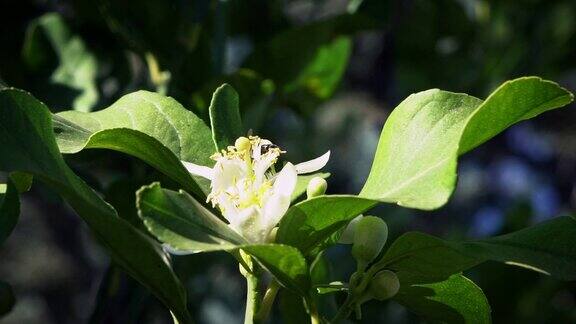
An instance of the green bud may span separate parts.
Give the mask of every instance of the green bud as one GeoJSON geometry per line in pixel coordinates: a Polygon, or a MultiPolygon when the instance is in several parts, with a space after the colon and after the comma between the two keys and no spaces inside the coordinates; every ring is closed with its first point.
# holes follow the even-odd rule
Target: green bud
{"type": "Polygon", "coordinates": [[[388,231],[387,225],[381,218],[373,216],[366,216],[361,218],[356,225],[354,233],[354,241],[352,249],[352,254],[362,268],[374,260],[379,254],[387,241],[388,231]]]}
{"type": "Polygon", "coordinates": [[[395,296],[399,290],[400,286],[399,280],[397,276],[394,272],[388,270],[384,270],[377,273],[373,278],[369,285],[368,290],[369,295],[373,298],[379,300],[384,300],[389,299],[395,296]]]}
{"type": "Polygon", "coordinates": [[[327,183],[325,179],[318,177],[313,177],[309,182],[307,188],[307,197],[310,198],[316,197],[322,195],[326,192],[327,188],[327,183]]]}

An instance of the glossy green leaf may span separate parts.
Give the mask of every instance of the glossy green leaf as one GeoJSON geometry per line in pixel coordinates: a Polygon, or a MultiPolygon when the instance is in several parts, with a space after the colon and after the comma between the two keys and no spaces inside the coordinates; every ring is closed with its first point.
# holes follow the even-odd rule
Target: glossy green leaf
{"type": "MultiPolygon", "coordinates": [[[[22,52],[24,60],[30,69],[36,73],[46,67],[51,67],[52,63],[46,53],[55,52],[57,61],[55,70],[51,72],[50,82],[57,85],[62,85],[69,88],[74,94],[69,102],[65,102],[70,106],[60,106],[56,108],[73,108],[79,111],[90,111],[97,103],[99,97],[96,80],[97,81],[99,65],[96,57],[88,48],[83,40],[77,35],[72,32],[62,17],[57,13],[48,13],[31,22],[28,28],[22,52]],[[50,50],[45,49],[46,45],[50,50]]],[[[60,94],[66,93],[60,90],[60,94]]],[[[48,98],[52,95],[47,93],[48,98]]]]}
{"type": "Polygon", "coordinates": [[[479,145],[515,123],[536,116],[542,112],[564,106],[572,101],[573,97],[571,93],[552,82],[535,77],[525,77],[504,83],[489,96],[484,102],[471,96],[434,89],[411,95],[398,106],[389,117],[382,132],[371,171],[360,196],[385,202],[397,203],[402,206],[427,210],[438,208],[446,203],[455,186],[456,178],[457,156],[479,145]]]}
{"type": "Polygon", "coordinates": [[[492,260],[526,268],[548,274],[563,280],[576,281],[576,246],[574,242],[576,235],[576,222],[574,218],[565,216],[556,218],[521,230],[504,235],[471,242],[465,242],[458,244],[450,244],[462,253],[486,260],[492,260]]]}
{"type": "Polygon", "coordinates": [[[222,220],[185,192],[177,192],[161,188],[158,183],[144,187],[138,192],[137,204],[140,215],[148,229],[156,238],[165,244],[176,254],[185,254],[214,251],[234,251],[241,249],[253,256],[285,286],[301,293],[305,293],[309,284],[308,273],[308,267],[305,259],[297,249],[291,246],[278,244],[251,244],[234,231],[222,220]]]}
{"type": "Polygon", "coordinates": [[[108,204],[67,166],[58,150],[51,122],[51,115],[47,107],[26,92],[14,89],[0,90],[0,161],[0,171],[23,171],[33,175],[59,193],[85,221],[95,236],[116,263],[158,297],[173,313],[180,322],[185,323],[192,321],[186,307],[186,298],[184,289],[159,246],[124,220],[119,218],[115,210],[108,204]]]}
{"type": "Polygon", "coordinates": [[[432,282],[444,280],[454,274],[462,272],[482,262],[481,259],[462,253],[455,249],[447,242],[441,239],[427,234],[416,232],[409,232],[396,239],[381,259],[377,263],[375,267],[394,270],[405,277],[409,277],[413,279],[417,279],[421,282],[432,282]]]}
{"type": "Polygon", "coordinates": [[[401,286],[399,291],[394,300],[405,306],[411,311],[432,322],[459,323],[491,323],[491,311],[487,300],[481,289],[464,276],[457,274],[444,281],[429,283],[420,283],[407,281],[400,277],[401,286]]]}
{"type": "Polygon", "coordinates": [[[374,201],[354,196],[345,196],[330,195],[317,197],[302,202],[292,206],[280,222],[277,237],[277,242],[294,246],[301,250],[304,254],[308,254],[314,248],[336,232],[341,229],[352,219],[376,204],[374,201]]]}
{"type": "Polygon", "coordinates": [[[386,268],[394,270],[408,277],[424,281],[435,281],[444,279],[453,274],[464,271],[476,265],[489,260],[501,262],[523,267],[551,275],[563,280],[576,280],[576,250],[573,241],[576,236],[576,220],[570,217],[559,217],[509,234],[476,241],[463,242],[447,241],[426,234],[415,232],[410,232],[403,235],[394,242],[376,266],[380,268],[386,268]]]}
{"type": "Polygon", "coordinates": [[[178,192],[162,189],[158,182],[139,190],[137,194],[137,206],[139,215],[150,232],[162,242],[166,243],[175,250],[191,253],[212,251],[233,250],[239,245],[247,243],[243,238],[229,227],[225,223],[192,197],[183,191],[178,192]]]}
{"type": "Polygon", "coordinates": [[[214,91],[209,110],[212,133],[212,137],[217,151],[225,150],[229,146],[234,144],[236,139],[244,134],[239,108],[239,100],[237,92],[229,84],[224,84],[214,91]]]}
{"type": "Polygon", "coordinates": [[[0,244],[1,246],[11,233],[16,225],[20,212],[20,202],[17,188],[12,180],[10,178],[6,184],[0,184],[0,244]]]}
{"type": "Polygon", "coordinates": [[[210,130],[204,122],[173,99],[156,93],[139,91],[124,96],[108,108],[97,112],[87,113],[72,111],[63,112],[54,116],[54,130],[61,153],[76,153],[87,148],[101,148],[115,150],[138,157],[172,178],[186,189],[201,194],[199,186],[205,194],[209,189],[209,182],[199,177],[192,178],[180,162],[181,160],[209,166],[214,162],[209,158],[214,152],[210,130]]]}
{"type": "Polygon", "coordinates": [[[291,246],[279,244],[258,244],[254,245],[247,245],[238,247],[255,257],[266,269],[272,273],[281,284],[287,288],[297,292],[302,295],[306,295],[308,291],[310,283],[307,262],[300,252],[295,248],[291,246]]]}

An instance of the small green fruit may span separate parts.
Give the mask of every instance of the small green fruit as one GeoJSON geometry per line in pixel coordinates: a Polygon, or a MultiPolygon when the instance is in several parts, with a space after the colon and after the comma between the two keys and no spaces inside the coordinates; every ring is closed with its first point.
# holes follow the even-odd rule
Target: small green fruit
{"type": "Polygon", "coordinates": [[[379,254],[387,241],[388,231],[386,223],[378,217],[372,216],[365,216],[358,221],[354,233],[354,241],[352,249],[352,255],[362,267],[365,266],[374,260],[379,254]]]}
{"type": "Polygon", "coordinates": [[[327,188],[327,183],[325,179],[318,177],[313,177],[309,182],[307,188],[307,197],[310,198],[316,197],[322,195],[326,192],[327,188]]]}
{"type": "Polygon", "coordinates": [[[378,300],[384,300],[389,299],[395,296],[398,292],[400,287],[400,283],[398,277],[394,272],[388,270],[384,270],[377,273],[373,278],[369,285],[368,291],[370,296],[378,300]]]}

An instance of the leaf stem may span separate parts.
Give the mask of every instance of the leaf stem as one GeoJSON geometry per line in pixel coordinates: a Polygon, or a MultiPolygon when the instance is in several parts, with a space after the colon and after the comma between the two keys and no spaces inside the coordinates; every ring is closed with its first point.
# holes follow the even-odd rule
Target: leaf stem
{"type": "Polygon", "coordinates": [[[275,298],[280,287],[279,283],[273,278],[266,291],[259,309],[257,314],[255,316],[255,322],[264,322],[268,317],[273,305],[275,298]]]}
{"type": "Polygon", "coordinates": [[[247,324],[252,324],[259,308],[260,294],[258,290],[259,283],[259,279],[258,272],[256,266],[249,255],[240,250],[238,256],[244,261],[239,266],[240,273],[246,278],[247,287],[245,316],[244,323],[247,324]]]}

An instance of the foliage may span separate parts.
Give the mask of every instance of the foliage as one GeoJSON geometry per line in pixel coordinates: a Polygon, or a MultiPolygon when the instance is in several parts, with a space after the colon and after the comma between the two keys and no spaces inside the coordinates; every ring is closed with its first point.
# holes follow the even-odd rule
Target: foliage
{"type": "MultiPolygon", "coordinates": [[[[254,241],[236,230],[221,205],[214,203],[216,179],[199,175],[191,165],[214,171],[223,167],[218,158],[256,159],[252,150],[241,150],[237,140],[260,141],[251,136],[272,126],[280,134],[290,118],[268,124],[274,107],[288,107],[305,119],[338,91],[353,55],[354,35],[361,31],[394,28],[394,18],[380,15],[390,5],[372,1],[351,1],[347,12],[299,25],[282,14],[280,2],[229,1],[151,2],[136,6],[106,0],[66,2],[83,23],[79,25],[62,14],[50,12],[29,22],[20,43],[6,42],[6,48],[17,48],[18,56],[0,62],[0,171],[7,172],[6,183],[0,185],[0,245],[11,235],[20,214],[21,198],[34,181],[60,195],[78,215],[113,262],[102,282],[93,318],[100,318],[103,305],[113,298],[117,278],[124,272],[156,297],[171,313],[176,323],[191,323],[197,315],[189,296],[197,290],[188,278],[198,269],[180,268],[187,256],[220,252],[229,256],[247,282],[245,323],[264,322],[273,310],[276,299],[285,322],[335,323],[352,317],[360,320],[369,303],[396,302],[427,321],[455,323],[491,323],[491,305],[469,270],[494,262],[517,266],[566,281],[576,280],[576,220],[570,216],[557,217],[507,234],[479,239],[441,238],[416,230],[388,237],[388,228],[396,233],[403,230],[392,221],[363,215],[381,206],[394,205],[428,212],[446,206],[456,188],[459,158],[518,123],[572,103],[573,95],[558,84],[538,77],[521,77],[500,84],[521,61],[504,63],[488,58],[486,69],[496,70],[492,77],[482,70],[469,72],[456,55],[477,52],[480,45],[463,42],[469,35],[480,33],[458,18],[446,26],[463,45],[444,56],[430,50],[441,45],[430,43],[424,24],[414,24],[409,29],[422,37],[401,34],[396,51],[401,54],[424,53],[436,64],[433,75],[418,76],[418,66],[410,66],[410,55],[400,55],[398,66],[402,90],[442,85],[451,77],[465,89],[494,89],[484,100],[467,94],[434,89],[412,93],[393,110],[383,127],[368,176],[358,194],[325,194],[325,186],[316,191],[306,187],[326,178],[331,187],[330,173],[299,174],[287,198],[291,204],[265,241],[254,241]],[[143,162],[145,172],[127,172],[121,180],[105,187],[97,172],[78,170],[76,160],[99,157],[143,162]],[[334,278],[326,256],[351,233],[357,268],[348,278],[334,278]],[[227,58],[228,45],[246,40],[251,46],[245,58],[227,58]],[[355,226],[364,219],[374,220],[383,226],[355,226]],[[385,272],[386,283],[374,284],[385,272]],[[360,260],[363,251],[370,254],[369,260],[360,260]],[[106,35],[100,44],[94,34],[106,35]],[[248,20],[255,30],[245,31],[248,20]],[[262,21],[253,18],[263,11],[262,21]]],[[[519,52],[528,46],[522,38],[512,44],[505,21],[500,41],[479,49],[495,53],[510,41],[509,51],[519,52]]],[[[11,286],[0,280],[0,317],[9,311],[15,302],[11,286]]],[[[424,19],[434,21],[443,19],[435,5],[417,4],[416,11],[425,10],[424,19]]],[[[287,165],[273,161],[268,180],[271,187],[287,165]]],[[[249,200],[265,205],[259,194],[272,190],[263,184],[249,200]]],[[[570,33],[559,29],[552,33],[560,43],[568,42],[570,33]]],[[[477,14],[478,24],[487,28],[479,4],[477,14]]],[[[452,3],[444,9],[449,13],[456,11],[452,3]]],[[[556,57],[543,48],[549,61],[556,57]]],[[[298,146],[307,147],[308,142],[299,141],[298,146]]],[[[257,220],[246,226],[259,227],[257,220]]],[[[272,150],[281,148],[265,143],[272,150]]],[[[263,146],[255,146],[264,155],[263,146]]]]}

